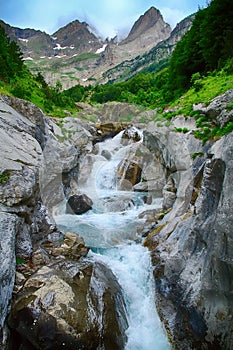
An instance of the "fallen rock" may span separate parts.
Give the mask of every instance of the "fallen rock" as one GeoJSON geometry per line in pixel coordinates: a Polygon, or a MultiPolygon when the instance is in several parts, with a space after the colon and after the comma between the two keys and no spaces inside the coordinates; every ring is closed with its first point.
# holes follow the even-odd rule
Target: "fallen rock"
{"type": "Polygon", "coordinates": [[[71,214],[75,214],[79,215],[84,213],[91,209],[92,209],[93,202],[92,201],[88,196],[84,194],[79,194],[81,195],[74,195],[69,198],[67,203],[66,206],[66,213],[71,214]]]}
{"type": "Polygon", "coordinates": [[[85,246],[85,245],[84,241],[82,237],[75,233],[70,232],[66,232],[66,233],[64,237],[63,242],[59,247],[55,247],[50,250],[50,254],[54,256],[59,256],[61,255],[69,258],[73,260],[78,260],[82,257],[87,255],[89,248],[85,246]]]}
{"type": "Polygon", "coordinates": [[[103,211],[106,212],[122,212],[134,207],[134,203],[132,199],[126,197],[122,198],[117,198],[119,197],[114,198],[103,198],[102,201],[103,211]]]}
{"type": "Polygon", "coordinates": [[[103,150],[101,153],[102,156],[108,160],[112,159],[111,158],[111,153],[107,150],[103,150]]]}
{"type": "Polygon", "coordinates": [[[97,130],[97,133],[99,136],[96,141],[102,141],[107,138],[110,137],[112,137],[116,135],[120,132],[122,131],[130,125],[130,123],[124,122],[107,122],[105,123],[97,123],[95,126],[97,130]]]}

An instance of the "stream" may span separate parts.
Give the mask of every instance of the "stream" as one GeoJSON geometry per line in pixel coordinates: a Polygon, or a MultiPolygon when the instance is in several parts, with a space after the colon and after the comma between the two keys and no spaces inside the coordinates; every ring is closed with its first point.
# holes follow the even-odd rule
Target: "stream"
{"type": "MultiPolygon", "coordinates": [[[[161,199],[154,199],[150,205],[144,203],[143,198],[146,193],[119,190],[119,176],[117,176],[117,168],[122,160],[127,159],[135,149],[135,142],[122,143],[122,132],[116,136],[98,144],[98,151],[91,159],[92,167],[86,179],[78,187],[80,192],[89,196],[93,202],[93,209],[81,215],[65,214],[65,204],[56,214],[55,219],[58,226],[63,230],[79,233],[84,239],[87,246],[91,247],[89,254],[90,258],[103,262],[112,270],[123,290],[129,326],[127,332],[128,340],[124,350],[166,350],[170,349],[166,334],[158,316],[155,305],[155,293],[150,254],[148,250],[142,244],[142,238],[139,232],[144,223],[143,219],[138,218],[139,214],[147,209],[161,208],[161,199]],[[103,156],[107,150],[108,157],[103,156]]],[[[136,143],[142,143],[142,139],[136,143]]]]}

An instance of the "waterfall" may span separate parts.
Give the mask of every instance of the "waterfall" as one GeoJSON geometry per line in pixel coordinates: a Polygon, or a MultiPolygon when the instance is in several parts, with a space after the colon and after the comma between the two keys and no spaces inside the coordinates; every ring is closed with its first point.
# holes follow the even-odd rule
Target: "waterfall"
{"type": "Polygon", "coordinates": [[[135,150],[135,144],[140,144],[141,140],[134,142],[122,143],[122,132],[115,137],[98,144],[98,152],[91,156],[91,163],[90,175],[79,186],[79,190],[92,198],[93,202],[93,209],[82,215],[72,215],[64,214],[64,206],[55,218],[58,225],[61,229],[76,232],[84,238],[86,245],[91,247],[90,258],[103,262],[113,271],[124,293],[129,325],[127,332],[128,339],[125,350],[166,350],[170,349],[166,334],[160,321],[155,306],[155,295],[150,254],[148,250],[136,242],[141,241],[140,230],[144,223],[143,219],[139,219],[139,214],[149,208],[161,207],[161,199],[154,200],[151,205],[145,204],[143,200],[144,193],[118,190],[119,181],[117,171],[119,165],[121,161],[130,157],[135,150]]]}

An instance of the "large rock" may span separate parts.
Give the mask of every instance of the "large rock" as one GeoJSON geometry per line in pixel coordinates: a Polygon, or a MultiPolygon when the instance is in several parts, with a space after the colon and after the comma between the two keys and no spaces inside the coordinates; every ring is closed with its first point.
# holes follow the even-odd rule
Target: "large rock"
{"type": "Polygon", "coordinates": [[[228,122],[233,121],[233,113],[232,108],[230,108],[231,103],[232,105],[233,95],[233,89],[230,89],[223,94],[214,98],[208,106],[206,106],[202,104],[195,105],[193,106],[194,110],[198,111],[214,121],[217,124],[221,126],[219,127],[224,127],[228,122]]]}
{"type": "Polygon", "coordinates": [[[126,182],[130,184],[132,186],[140,182],[142,170],[140,166],[137,162],[126,159],[124,159],[119,165],[117,171],[121,180],[121,183],[123,180],[123,183],[126,182]]]}
{"type": "Polygon", "coordinates": [[[173,179],[171,175],[163,189],[163,209],[166,210],[172,207],[176,199],[176,195],[177,189],[175,188],[175,184],[173,179]]]}
{"type": "MultiPolygon", "coordinates": [[[[186,134],[175,132],[170,127],[158,127],[153,123],[149,123],[148,126],[144,132],[144,137],[143,142],[146,148],[155,154],[158,163],[160,164],[163,184],[160,191],[161,193],[166,183],[166,178],[168,179],[171,174],[174,184],[174,186],[177,190],[175,196],[173,191],[169,201],[173,206],[173,210],[171,215],[176,216],[184,214],[188,209],[192,195],[193,189],[192,183],[195,171],[193,163],[192,155],[202,151],[203,154],[203,149],[201,141],[194,138],[194,136],[190,133],[186,134]]],[[[208,149],[208,145],[206,145],[206,150],[208,149]]]]}
{"type": "Polygon", "coordinates": [[[82,194],[78,195],[74,195],[69,198],[66,205],[66,212],[69,214],[75,214],[79,215],[84,213],[91,209],[92,209],[93,202],[92,201],[86,194],[82,194]]]}
{"type": "Polygon", "coordinates": [[[122,131],[130,125],[130,123],[126,122],[106,122],[104,123],[97,123],[95,126],[99,135],[98,141],[102,141],[106,138],[108,137],[112,137],[116,135],[120,132],[122,131]]]}
{"type": "Polygon", "coordinates": [[[13,306],[9,322],[10,327],[14,330],[13,346],[25,349],[68,349],[72,350],[81,349],[123,349],[126,341],[125,331],[127,327],[124,303],[120,287],[111,271],[101,263],[88,261],[76,262],[67,260],[54,263],[43,267],[26,282],[13,306]]]}

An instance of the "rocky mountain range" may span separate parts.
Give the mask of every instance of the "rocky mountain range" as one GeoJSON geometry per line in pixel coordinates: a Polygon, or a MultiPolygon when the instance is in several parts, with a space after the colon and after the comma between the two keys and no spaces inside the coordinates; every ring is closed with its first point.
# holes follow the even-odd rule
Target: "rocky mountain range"
{"type": "Polygon", "coordinates": [[[170,25],[165,22],[159,10],[151,6],[134,24],[127,37],[121,41],[116,37],[112,39],[101,39],[87,23],[75,20],[60,29],[51,35],[41,31],[32,29],[22,29],[11,26],[0,20],[0,25],[3,26],[11,40],[16,41],[23,53],[24,59],[33,73],[41,72],[45,77],[46,81],[54,85],[59,79],[64,89],[68,88],[77,84],[87,84],[104,83],[110,80],[117,79],[124,79],[146,66],[152,63],[158,63],[162,60],[170,55],[177,42],[190,27],[192,22],[192,17],[189,17],[183,21],[172,31],[170,25]]]}

